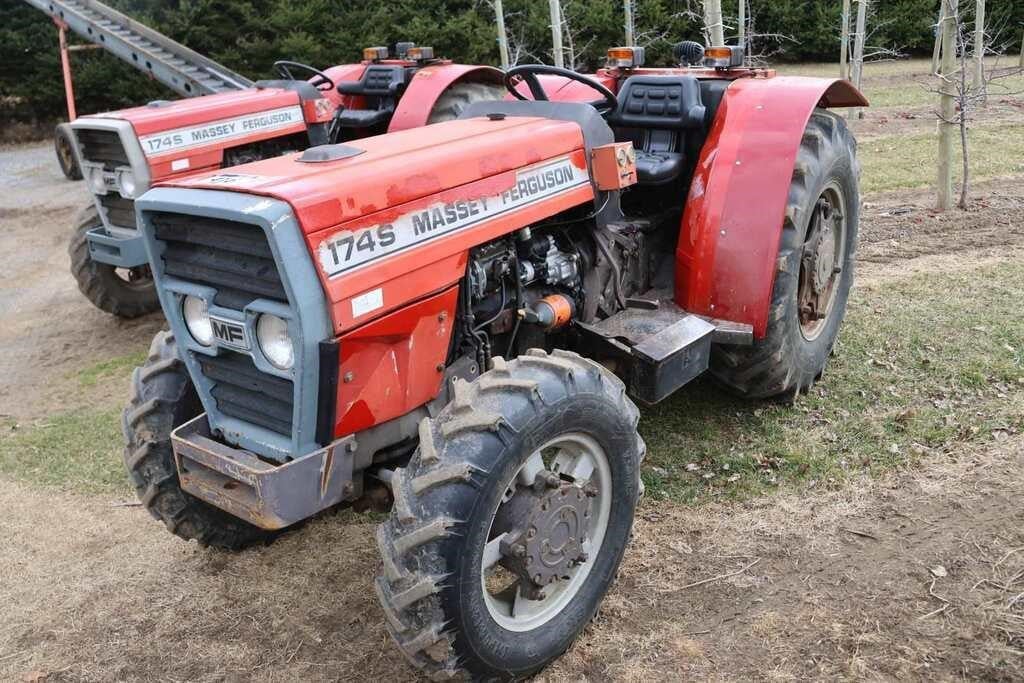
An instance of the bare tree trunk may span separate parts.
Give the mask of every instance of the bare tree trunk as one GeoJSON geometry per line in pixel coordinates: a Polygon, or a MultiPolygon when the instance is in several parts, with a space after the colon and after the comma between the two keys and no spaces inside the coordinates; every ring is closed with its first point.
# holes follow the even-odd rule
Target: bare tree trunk
{"type": "Polygon", "coordinates": [[[943,0],[944,10],[940,30],[942,43],[940,100],[939,139],[937,181],[938,209],[944,211],[951,208],[953,188],[952,166],[954,118],[956,114],[952,79],[955,66],[956,43],[954,37],[954,31],[956,24],[956,0],[943,0]]]}
{"type": "Polygon", "coordinates": [[[634,33],[634,27],[633,4],[632,0],[624,0],[623,4],[624,10],[625,36],[625,46],[634,46],[635,42],[634,33]]]}
{"type": "Polygon", "coordinates": [[[977,91],[984,87],[984,66],[985,42],[985,0],[976,0],[975,23],[974,30],[974,71],[972,85],[977,91]]]}
{"type": "Polygon", "coordinates": [[[940,6],[936,25],[935,36],[932,59],[931,72],[934,75],[939,73],[939,70],[942,45],[942,31],[945,13],[945,0],[940,0],[940,6]]]}
{"type": "MultiPolygon", "coordinates": [[[[958,206],[961,210],[966,210],[969,187],[969,159],[968,136],[968,113],[970,108],[966,101],[968,96],[967,81],[967,65],[966,44],[960,43],[960,59],[959,88],[958,92],[961,100],[958,119],[962,159],[962,178],[960,195],[958,206]]],[[[959,43],[962,35],[958,30],[957,37],[959,43]]],[[[979,4],[983,4],[983,0],[979,0],[979,4]]]]}
{"type": "Polygon", "coordinates": [[[492,0],[492,4],[496,17],[497,29],[501,68],[506,71],[510,66],[510,61],[508,44],[508,40],[503,11],[503,0],[492,0]]]}
{"type": "Polygon", "coordinates": [[[843,0],[841,22],[842,20],[841,31],[840,60],[840,78],[848,80],[849,78],[848,58],[849,38],[850,4],[850,0],[843,0]]]}
{"type": "Polygon", "coordinates": [[[744,51],[744,59],[746,59],[746,0],[738,0],[737,25],[737,43],[744,51]]]}
{"type": "Polygon", "coordinates": [[[564,68],[564,60],[562,40],[562,22],[560,0],[549,0],[550,14],[553,45],[553,64],[557,67],[564,68]]]}
{"type": "MultiPolygon", "coordinates": [[[[857,13],[854,37],[854,50],[852,58],[852,81],[859,90],[861,86],[865,33],[866,15],[868,0],[855,0],[857,3],[857,13]]],[[[862,109],[857,107],[849,109],[849,115],[850,119],[863,117],[862,109]]]]}
{"type": "Polygon", "coordinates": [[[1021,46],[1019,54],[1019,67],[1024,70],[1024,32],[1022,32],[1022,37],[1021,46]]]}
{"type": "Polygon", "coordinates": [[[704,0],[705,25],[709,35],[712,46],[721,46],[725,45],[723,19],[721,7],[721,0],[704,0]]]}

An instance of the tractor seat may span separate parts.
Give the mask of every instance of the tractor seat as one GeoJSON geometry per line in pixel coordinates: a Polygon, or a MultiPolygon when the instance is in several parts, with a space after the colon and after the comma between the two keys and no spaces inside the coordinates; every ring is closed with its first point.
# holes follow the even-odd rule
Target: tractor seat
{"type": "Polygon", "coordinates": [[[704,126],[705,108],[702,104],[699,81],[693,76],[654,76],[639,75],[629,77],[620,88],[618,96],[619,106],[609,119],[610,123],[620,129],[627,129],[636,149],[637,180],[639,184],[658,185],[671,182],[679,177],[684,167],[684,156],[682,152],[682,138],[686,129],[699,129],[704,126]]]}
{"type": "Polygon", "coordinates": [[[369,65],[358,81],[337,83],[337,92],[348,95],[361,96],[365,99],[366,109],[345,109],[337,113],[337,124],[344,128],[371,128],[388,122],[395,111],[396,104],[407,84],[408,73],[404,67],[395,65],[369,65]]]}

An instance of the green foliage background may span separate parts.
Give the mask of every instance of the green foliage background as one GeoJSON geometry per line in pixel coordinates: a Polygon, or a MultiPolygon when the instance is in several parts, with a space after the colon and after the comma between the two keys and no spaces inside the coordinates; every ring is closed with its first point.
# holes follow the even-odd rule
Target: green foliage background
{"type": "MultiPolygon", "coordinates": [[[[464,63],[498,63],[493,11],[486,0],[428,0],[385,2],[362,0],[108,0],[109,4],[167,34],[178,41],[252,78],[270,77],[275,59],[291,59],[321,66],[357,61],[362,47],[408,40],[435,47],[437,53],[464,63]]],[[[0,0],[0,126],[12,121],[47,123],[65,115],[56,32],[48,17],[19,0],[0,0]]],[[[838,50],[838,29],[841,0],[749,0],[758,33],[784,34],[795,39],[783,41],[773,60],[834,60],[838,50]]],[[[174,95],[100,49],[72,54],[78,109],[82,113],[116,109],[174,95]]],[[[899,48],[906,54],[929,54],[938,0],[875,0],[871,24],[876,27],[868,43],[899,48]]],[[[607,46],[622,44],[622,0],[563,0],[563,10],[573,35],[579,68],[597,67],[607,46]]],[[[648,44],[648,64],[668,63],[672,44],[684,38],[700,38],[700,27],[686,12],[697,0],[635,0],[637,31],[648,44]]],[[[543,0],[505,0],[506,21],[514,42],[524,48],[519,62],[551,61],[547,2],[543,0]]],[[[990,23],[1013,48],[1019,45],[1024,16],[1022,0],[989,0],[990,23]]],[[[725,16],[734,18],[737,0],[723,0],[725,16]]]]}

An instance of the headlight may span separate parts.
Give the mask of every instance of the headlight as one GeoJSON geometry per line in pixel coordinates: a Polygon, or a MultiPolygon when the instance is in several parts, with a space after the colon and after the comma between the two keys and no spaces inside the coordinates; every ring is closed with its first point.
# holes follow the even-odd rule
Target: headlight
{"type": "Polygon", "coordinates": [[[104,175],[104,171],[102,167],[91,167],[88,172],[88,183],[90,188],[94,194],[106,194],[107,190],[104,175]]]}
{"type": "Polygon", "coordinates": [[[184,298],[182,307],[183,316],[188,329],[195,341],[204,346],[210,346],[213,341],[213,330],[206,303],[203,299],[189,295],[184,298]]]}
{"type": "Polygon", "coordinates": [[[134,199],[136,195],[137,185],[134,176],[130,170],[118,171],[117,178],[118,184],[121,195],[126,198],[134,199]]]}
{"type": "Polygon", "coordinates": [[[270,314],[262,314],[257,321],[257,338],[262,353],[273,366],[282,370],[290,370],[294,364],[294,345],[288,333],[288,322],[277,316],[270,314]]]}

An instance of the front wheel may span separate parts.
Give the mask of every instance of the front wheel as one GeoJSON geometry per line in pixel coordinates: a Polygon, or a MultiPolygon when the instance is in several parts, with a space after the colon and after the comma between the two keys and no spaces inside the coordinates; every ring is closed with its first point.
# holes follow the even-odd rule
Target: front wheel
{"type": "Polygon", "coordinates": [[[808,389],[821,375],[839,333],[854,275],[854,256],[857,240],[859,201],[856,144],[843,119],[827,110],[816,110],[808,122],[797,155],[787,201],[765,337],[748,347],[723,345],[712,348],[711,373],[737,395],[752,398],[791,396],[808,389]]]}
{"type": "Polygon", "coordinates": [[[567,649],[593,616],[615,577],[628,540],[639,490],[639,465],[644,446],[636,430],[639,414],[621,382],[599,365],[568,352],[532,350],[514,361],[495,359],[494,368],[471,383],[460,380],[454,386],[454,398],[435,419],[421,423],[419,448],[406,468],[396,470],[387,477],[395,499],[390,519],[377,530],[384,568],[376,587],[393,637],[413,664],[435,677],[456,675],[461,668],[475,678],[511,680],[534,674],[567,649]]]}
{"type": "Polygon", "coordinates": [[[74,151],[74,144],[70,124],[57,124],[54,135],[55,151],[60,169],[66,178],[70,180],[80,180],[83,176],[74,151]]]}
{"type": "Polygon", "coordinates": [[[124,269],[93,260],[90,255],[87,233],[103,224],[93,203],[81,210],[76,220],[75,230],[68,248],[71,270],[79,289],[94,306],[110,314],[127,319],[139,317],[160,310],[160,305],[149,265],[145,265],[124,269]]]}

